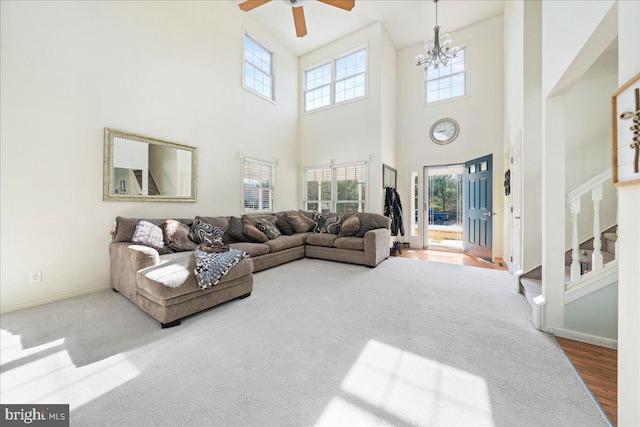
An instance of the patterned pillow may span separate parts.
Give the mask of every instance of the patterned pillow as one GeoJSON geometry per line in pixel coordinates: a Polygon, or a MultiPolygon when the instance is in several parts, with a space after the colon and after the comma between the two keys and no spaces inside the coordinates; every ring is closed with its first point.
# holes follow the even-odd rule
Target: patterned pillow
{"type": "Polygon", "coordinates": [[[256,224],[257,228],[261,231],[267,236],[269,240],[275,239],[281,235],[280,231],[273,223],[266,219],[259,219],[256,224]]]}
{"type": "Polygon", "coordinates": [[[313,229],[316,225],[315,221],[308,217],[304,215],[300,214],[301,215],[288,215],[287,220],[295,231],[297,233],[303,233],[313,229]]]}
{"type": "Polygon", "coordinates": [[[164,240],[166,245],[170,248],[176,251],[192,251],[196,249],[198,245],[189,238],[190,230],[189,226],[176,220],[166,220],[164,224],[164,240]]]}
{"type": "Polygon", "coordinates": [[[244,234],[243,229],[243,224],[241,219],[237,217],[231,216],[229,219],[229,225],[228,232],[229,236],[233,238],[236,242],[247,242],[249,241],[244,234]]]}
{"type": "Polygon", "coordinates": [[[365,233],[371,230],[374,230],[380,228],[378,224],[372,216],[368,216],[360,221],[360,227],[358,231],[356,232],[355,237],[364,237],[365,233]]]}
{"type": "Polygon", "coordinates": [[[256,224],[255,224],[250,221],[246,220],[242,222],[243,224],[243,233],[250,241],[259,243],[263,243],[268,241],[269,239],[266,234],[261,231],[257,228],[256,224]]]}
{"type": "Polygon", "coordinates": [[[280,216],[279,216],[276,222],[276,225],[283,235],[292,235],[296,232],[295,231],[287,219],[287,215],[286,213],[280,216]]]}
{"type": "Polygon", "coordinates": [[[335,217],[330,217],[325,221],[324,226],[322,232],[332,234],[338,234],[340,230],[341,226],[344,221],[344,216],[333,216],[335,217]]]}
{"type": "Polygon", "coordinates": [[[160,251],[165,247],[162,230],[159,226],[155,225],[148,221],[144,220],[139,220],[137,224],[131,242],[151,247],[160,251]]]}
{"type": "Polygon", "coordinates": [[[325,223],[328,217],[324,214],[316,212],[314,212],[312,218],[316,223],[316,225],[313,230],[314,232],[319,233],[326,232],[324,231],[325,227],[325,223]]]}
{"type": "Polygon", "coordinates": [[[340,228],[338,235],[340,237],[354,236],[358,232],[360,228],[360,220],[358,215],[352,215],[345,219],[340,228]]]}
{"type": "Polygon", "coordinates": [[[189,234],[189,238],[193,241],[198,244],[205,243],[213,243],[218,241],[222,244],[223,230],[199,219],[195,219],[193,223],[189,234]]]}

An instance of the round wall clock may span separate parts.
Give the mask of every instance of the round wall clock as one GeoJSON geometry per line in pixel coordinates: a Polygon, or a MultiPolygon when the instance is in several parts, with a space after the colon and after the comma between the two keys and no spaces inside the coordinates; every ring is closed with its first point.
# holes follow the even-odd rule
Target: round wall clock
{"type": "Polygon", "coordinates": [[[433,141],[437,144],[444,145],[448,144],[454,140],[458,136],[459,130],[459,126],[457,122],[453,119],[449,118],[442,118],[444,119],[437,120],[432,126],[430,130],[430,136],[433,141]]]}

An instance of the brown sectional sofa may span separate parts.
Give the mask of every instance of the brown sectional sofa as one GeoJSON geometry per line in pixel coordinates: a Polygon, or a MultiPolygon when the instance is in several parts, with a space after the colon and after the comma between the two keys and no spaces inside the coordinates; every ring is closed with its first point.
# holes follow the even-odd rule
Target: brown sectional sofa
{"type": "MultiPolygon", "coordinates": [[[[249,296],[253,288],[253,273],[305,257],[336,261],[375,267],[389,256],[390,234],[388,218],[378,214],[359,213],[360,217],[371,216],[384,227],[365,232],[363,237],[340,237],[334,234],[309,232],[284,235],[262,243],[236,241],[229,234],[229,217],[195,217],[222,229],[224,233],[223,242],[232,248],[248,252],[251,257],[242,260],[226,274],[216,286],[203,290],[198,287],[194,273],[195,261],[191,251],[160,255],[157,250],[146,246],[131,243],[138,219],[118,217],[110,246],[111,274],[112,288],[136,304],[166,327],[178,325],[183,317],[231,300],[249,296]]],[[[165,222],[161,219],[153,219],[148,221],[160,226],[165,222]]],[[[181,222],[190,226],[193,220],[183,218],[181,222]]]]}

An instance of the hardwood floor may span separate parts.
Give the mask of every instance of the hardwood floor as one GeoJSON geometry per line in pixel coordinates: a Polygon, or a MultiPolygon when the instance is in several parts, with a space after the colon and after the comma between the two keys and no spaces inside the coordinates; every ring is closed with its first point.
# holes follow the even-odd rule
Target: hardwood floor
{"type": "Polygon", "coordinates": [[[555,337],[559,344],[586,384],[589,389],[611,421],[612,425],[617,426],[617,351],[593,345],[562,338],[555,337]]]}
{"type": "Polygon", "coordinates": [[[507,266],[501,258],[496,258],[495,264],[458,252],[430,250],[408,249],[404,248],[399,256],[404,258],[417,259],[461,265],[472,266],[491,269],[507,270],[507,266]]]}

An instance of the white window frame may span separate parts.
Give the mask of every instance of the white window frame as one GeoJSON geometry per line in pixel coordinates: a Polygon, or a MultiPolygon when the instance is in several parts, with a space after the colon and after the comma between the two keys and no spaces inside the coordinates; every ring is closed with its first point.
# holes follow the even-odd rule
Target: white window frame
{"type": "MultiPolygon", "coordinates": [[[[302,80],[303,84],[302,97],[302,112],[306,114],[315,112],[341,105],[360,100],[368,97],[368,83],[369,59],[368,46],[364,45],[351,50],[333,58],[329,61],[324,61],[307,68],[303,70],[302,80]],[[329,85],[330,89],[330,102],[328,105],[308,110],[307,109],[307,94],[311,91],[307,89],[307,73],[325,66],[330,63],[331,73],[331,81],[329,85]],[[365,67],[364,71],[343,78],[338,80],[336,77],[336,62],[349,56],[358,54],[360,52],[365,52],[365,59],[364,63],[365,67]],[[336,84],[350,78],[356,77],[360,75],[364,75],[364,91],[363,95],[348,99],[336,102],[336,84]]],[[[316,90],[320,87],[316,87],[310,90],[316,90]]]]}
{"type": "Polygon", "coordinates": [[[303,209],[308,210],[309,203],[318,203],[318,211],[322,210],[321,202],[329,202],[330,212],[337,212],[337,207],[339,203],[362,203],[362,212],[368,212],[369,194],[369,165],[367,161],[361,161],[359,162],[354,162],[341,164],[310,167],[303,168],[302,174],[303,190],[302,203],[303,209]],[[358,166],[364,166],[364,171],[363,175],[364,179],[365,189],[362,194],[363,200],[338,200],[338,183],[337,174],[339,169],[358,166]],[[308,189],[307,172],[316,170],[331,170],[331,200],[327,201],[323,200],[311,200],[307,199],[308,189]]]}
{"type": "Polygon", "coordinates": [[[243,213],[247,214],[266,213],[275,212],[275,194],[276,184],[275,180],[276,174],[276,163],[269,162],[247,157],[243,157],[242,169],[243,209],[243,213]],[[266,187],[261,185],[258,186],[258,192],[257,196],[258,208],[249,208],[247,207],[245,198],[249,190],[256,187],[256,184],[247,183],[246,180],[250,180],[254,177],[246,174],[246,167],[248,164],[261,166],[270,168],[270,186],[266,187]],[[268,209],[263,209],[264,201],[264,190],[269,188],[268,209]]]}
{"type": "Polygon", "coordinates": [[[431,67],[424,72],[424,99],[425,105],[432,105],[437,103],[450,101],[466,97],[468,88],[467,81],[468,62],[467,51],[467,45],[460,46],[459,52],[464,52],[464,69],[458,72],[430,79],[428,76],[428,72],[435,69],[431,67]],[[453,77],[453,76],[462,75],[463,81],[463,87],[464,91],[462,95],[450,96],[443,99],[439,98],[438,100],[429,101],[428,96],[428,86],[430,82],[434,82],[453,77]]]}
{"type": "Polygon", "coordinates": [[[242,85],[244,89],[270,102],[275,103],[276,99],[275,95],[276,89],[275,66],[276,55],[273,51],[251,34],[248,32],[244,32],[243,38],[242,65],[242,85]],[[265,51],[270,54],[270,71],[268,75],[256,65],[246,59],[246,51],[247,47],[246,40],[247,38],[251,39],[256,45],[265,51]],[[267,76],[271,79],[271,96],[269,97],[246,85],[246,78],[245,67],[248,65],[256,70],[255,71],[267,76]]]}

